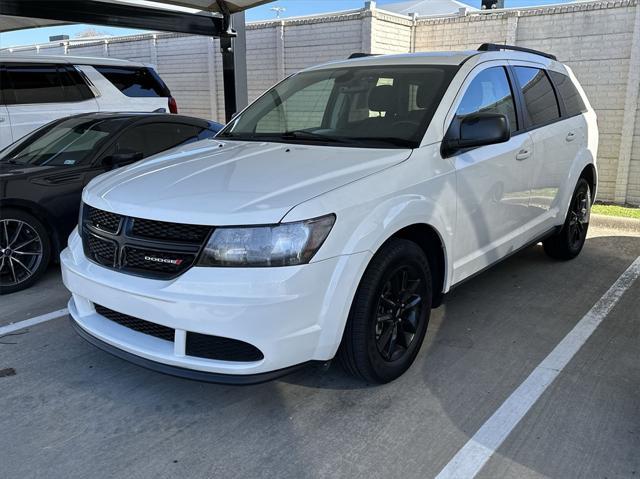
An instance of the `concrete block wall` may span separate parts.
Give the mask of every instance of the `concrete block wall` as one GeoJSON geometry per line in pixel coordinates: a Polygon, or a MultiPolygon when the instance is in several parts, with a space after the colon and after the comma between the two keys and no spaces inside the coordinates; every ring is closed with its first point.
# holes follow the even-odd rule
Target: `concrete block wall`
{"type": "Polygon", "coordinates": [[[415,23],[415,19],[389,12],[380,11],[374,8],[371,18],[371,47],[366,53],[386,54],[405,53],[412,51],[413,30],[415,23]]]}
{"type": "MultiPolygon", "coordinates": [[[[385,11],[370,0],[363,9],[314,16],[249,23],[247,27],[247,59],[249,100],[253,99],[289,74],[314,64],[347,58],[352,52],[383,53],[476,49],[483,42],[508,43],[552,52],[571,67],[584,87],[597,114],[600,131],[599,165],[600,179],[599,199],[640,205],[640,111],[638,97],[640,86],[640,9],[637,0],[604,0],[516,10],[503,10],[421,19],[385,11]]],[[[66,54],[82,56],[107,56],[146,62],[155,65],[176,98],[182,113],[220,120],[224,119],[224,106],[221,59],[218,40],[188,35],[157,33],[93,41],[52,44],[15,49],[16,53],[27,51],[42,54],[66,54]]]]}
{"type": "Polygon", "coordinates": [[[576,3],[557,6],[500,11],[432,19],[418,19],[415,29],[414,51],[474,49],[483,42],[507,43],[554,53],[560,61],[570,66],[584,88],[598,116],[600,143],[598,154],[600,181],[599,199],[623,203],[640,204],[640,138],[638,134],[638,73],[640,69],[640,26],[637,0],[619,0],[613,1],[576,3]]]}

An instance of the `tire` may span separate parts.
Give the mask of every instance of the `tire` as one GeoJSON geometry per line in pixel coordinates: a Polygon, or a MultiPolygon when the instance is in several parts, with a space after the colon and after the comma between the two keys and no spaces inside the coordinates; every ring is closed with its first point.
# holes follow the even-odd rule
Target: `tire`
{"type": "Polygon", "coordinates": [[[417,244],[404,239],[391,239],[374,255],[361,280],[353,301],[338,354],[339,360],[347,372],[370,383],[387,383],[401,376],[413,363],[418,353],[426,332],[431,309],[432,293],[431,275],[427,256],[417,244]],[[409,307],[417,301],[416,307],[409,307]]]}
{"type": "Polygon", "coordinates": [[[37,218],[30,214],[21,210],[7,208],[0,211],[0,295],[16,292],[28,288],[41,278],[48,266],[51,255],[51,244],[47,230],[37,218]]]}
{"type": "Polygon", "coordinates": [[[570,260],[578,256],[582,249],[585,243],[588,230],[591,206],[591,191],[588,183],[584,178],[580,178],[578,181],[572,197],[564,224],[559,232],[550,237],[543,242],[543,246],[547,255],[555,259],[562,260],[570,260]]]}

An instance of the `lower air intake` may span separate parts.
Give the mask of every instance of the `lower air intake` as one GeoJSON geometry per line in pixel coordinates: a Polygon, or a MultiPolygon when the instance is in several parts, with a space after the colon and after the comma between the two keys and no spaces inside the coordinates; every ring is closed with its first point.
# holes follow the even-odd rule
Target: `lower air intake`
{"type": "Polygon", "coordinates": [[[95,309],[98,314],[120,325],[141,333],[156,337],[157,338],[173,342],[175,334],[175,330],[171,328],[117,312],[95,303],[95,309]]]}
{"type": "Polygon", "coordinates": [[[237,340],[221,337],[189,332],[187,332],[186,347],[187,356],[226,361],[247,362],[258,361],[264,358],[262,352],[253,345],[237,340]]]}

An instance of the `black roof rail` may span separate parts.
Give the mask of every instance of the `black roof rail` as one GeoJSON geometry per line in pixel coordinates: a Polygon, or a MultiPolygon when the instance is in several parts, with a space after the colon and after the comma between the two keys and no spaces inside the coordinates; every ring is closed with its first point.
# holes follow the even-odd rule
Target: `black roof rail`
{"type": "Polygon", "coordinates": [[[484,43],[478,47],[477,51],[491,51],[510,50],[517,51],[539,55],[553,60],[557,61],[557,57],[555,55],[547,53],[532,49],[517,46],[500,44],[488,43],[484,43]]]}
{"type": "Polygon", "coordinates": [[[348,59],[353,59],[366,57],[373,56],[378,56],[378,54],[369,53],[357,52],[356,52],[349,55],[348,59]]]}

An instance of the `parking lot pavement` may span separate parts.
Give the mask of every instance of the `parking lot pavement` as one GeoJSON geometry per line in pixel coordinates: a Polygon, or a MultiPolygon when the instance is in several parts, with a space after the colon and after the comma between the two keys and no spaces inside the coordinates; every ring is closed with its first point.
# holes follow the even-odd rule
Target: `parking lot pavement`
{"type": "MultiPolygon", "coordinates": [[[[334,364],[326,371],[314,367],[276,381],[250,387],[231,387],[191,382],[141,369],[91,347],[74,334],[65,317],[34,326],[23,334],[0,338],[0,368],[15,368],[15,375],[0,378],[0,477],[132,477],[293,477],[434,477],[580,320],[640,254],[640,236],[617,235],[614,231],[593,229],[582,256],[564,264],[549,260],[539,247],[529,248],[455,290],[446,304],[433,312],[427,337],[415,365],[401,379],[384,386],[367,386],[348,377],[334,364]]],[[[636,281],[480,472],[479,477],[634,477],[640,474],[640,352],[640,281],[636,281]]],[[[64,307],[66,297],[52,271],[44,287],[2,298],[0,313],[3,322],[12,322],[64,307]]]]}
{"type": "Polygon", "coordinates": [[[0,327],[16,321],[25,320],[31,318],[57,310],[65,308],[69,299],[69,294],[63,285],[60,278],[60,270],[58,265],[52,265],[47,272],[45,276],[36,286],[22,292],[16,293],[11,295],[0,297],[0,327]]]}

